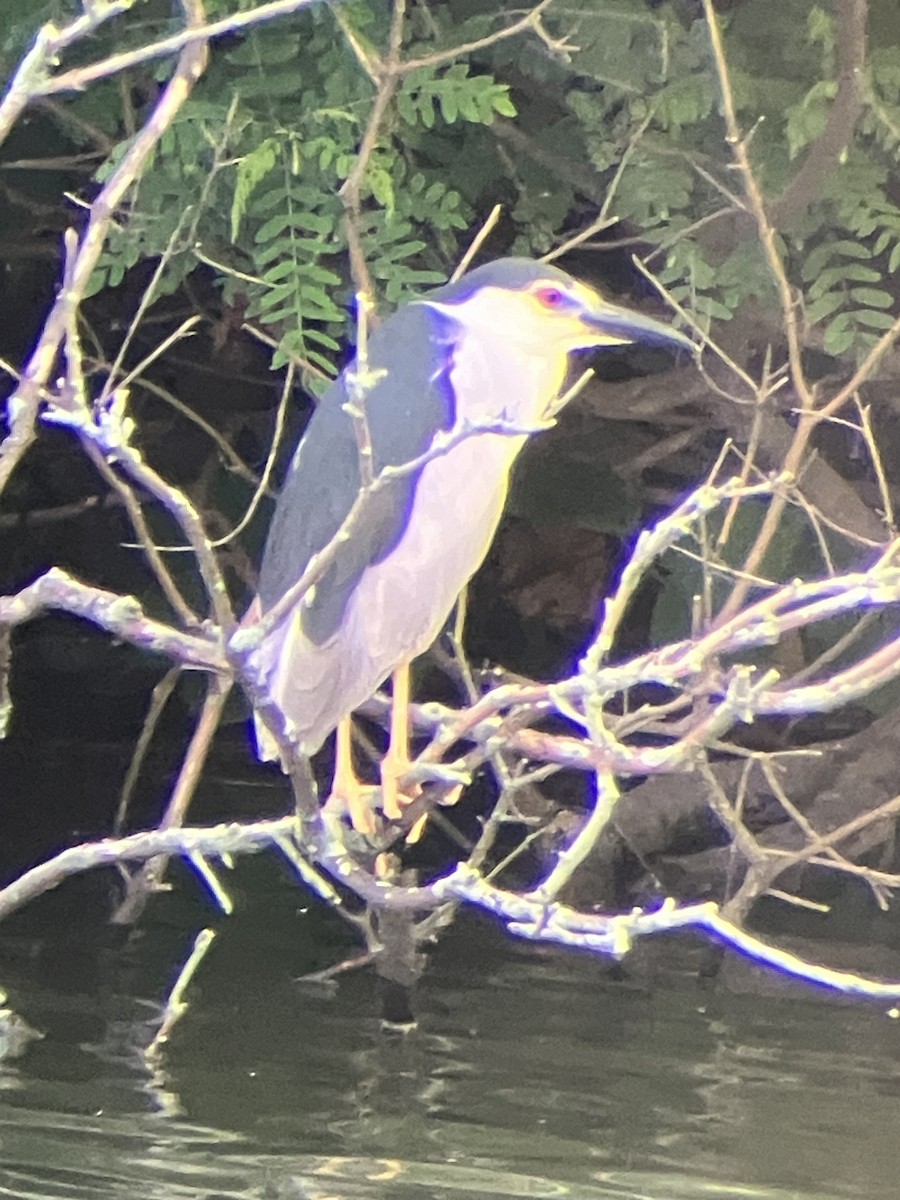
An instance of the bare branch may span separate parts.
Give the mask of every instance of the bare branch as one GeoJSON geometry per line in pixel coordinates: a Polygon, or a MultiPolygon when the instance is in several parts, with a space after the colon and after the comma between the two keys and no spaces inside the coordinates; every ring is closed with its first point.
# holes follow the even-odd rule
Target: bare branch
{"type": "MultiPolygon", "coordinates": [[[[780,972],[849,994],[893,998],[900,995],[900,982],[886,983],[852,973],[831,970],[770,945],[723,918],[715,903],[679,907],[669,901],[653,912],[636,911],[620,916],[584,914],[565,906],[496,889],[470,868],[462,866],[426,887],[390,886],[365,874],[339,855],[328,855],[322,864],[336,877],[382,907],[397,911],[428,911],[452,899],[465,900],[501,916],[511,933],[526,938],[560,943],[619,958],[625,956],[637,938],[689,928],[708,933],[762,963],[775,966],[780,972]]],[[[128,861],[141,861],[160,854],[178,854],[220,858],[229,853],[255,853],[292,834],[295,828],[294,817],[252,824],[158,831],[72,847],[28,871],[0,891],[0,919],[62,883],[68,877],[87,870],[128,861]]]]}
{"type": "Polygon", "coordinates": [[[868,0],[836,0],[835,5],[838,62],[837,67],[838,88],[821,134],[810,147],[800,169],[782,194],[771,206],[772,220],[777,227],[787,228],[821,195],[823,185],[829,173],[837,167],[852,138],[855,128],[863,110],[863,87],[866,62],[866,30],[868,14],[868,0]]]}
{"type": "Polygon", "coordinates": [[[339,193],[346,210],[345,226],[352,273],[358,295],[363,297],[363,306],[375,307],[375,291],[366,261],[360,228],[363,180],[382,131],[382,126],[400,81],[400,63],[406,12],[406,0],[393,0],[391,27],[387,54],[374,68],[377,81],[377,90],[360,147],[353,168],[341,188],[339,193]]]}
{"type": "Polygon", "coordinates": [[[14,76],[0,105],[0,143],[4,140],[20,115],[31,100],[41,93],[49,71],[66,48],[90,35],[109,19],[132,8],[135,0],[106,0],[106,3],[94,3],[66,27],[59,29],[52,23],[46,23],[39,32],[31,49],[23,60],[14,76]]]}
{"type": "MultiPolygon", "coordinates": [[[[205,68],[207,57],[206,41],[197,36],[183,49],[174,73],[164,89],[151,116],[132,142],[122,160],[90,206],[87,225],[70,257],[66,286],[60,292],[47,318],[37,344],[22,374],[22,381],[7,401],[9,432],[0,449],[0,494],[4,489],[9,477],[34,439],[38,408],[54,367],[61,343],[72,323],[72,314],[82,300],[103,248],[110,223],[128,191],[140,175],[150,155],[184,103],[205,68]]],[[[32,53],[31,71],[36,70],[39,57],[43,68],[60,49],[53,40],[54,27],[48,25],[32,53]]],[[[14,81],[9,96],[17,96],[30,77],[14,81]]],[[[94,5],[90,12],[105,15],[110,9],[94,5]]],[[[193,4],[189,10],[189,24],[196,24],[193,4]]],[[[75,22],[63,36],[72,39],[75,22]]],[[[108,6],[116,11],[124,11],[123,4],[108,6]]],[[[0,131],[4,127],[0,107],[0,131]]]]}
{"type": "Polygon", "coordinates": [[[166,655],[176,661],[213,672],[228,672],[229,666],[221,651],[218,637],[185,633],[147,617],[137,599],[84,584],[58,568],[51,568],[32,583],[13,595],[0,597],[0,625],[16,626],[36,618],[48,610],[64,611],[80,616],[121,639],[149,651],[166,655]]]}
{"type": "MultiPolygon", "coordinates": [[[[317,0],[272,0],[256,8],[233,14],[208,24],[191,24],[181,32],[128,52],[54,76],[48,74],[63,49],[86,36],[90,30],[81,24],[90,18],[80,18],[60,34],[54,25],[46,25],[40,32],[33,48],[21,66],[0,108],[0,139],[4,138],[17,117],[30,99],[71,91],[80,91],[95,81],[115,75],[146,62],[178,53],[214,38],[242,31],[258,24],[292,14],[312,5],[317,0]]],[[[135,0],[105,0],[90,5],[91,14],[97,13],[101,21],[133,7],[135,0]]]]}
{"type": "Polygon", "coordinates": [[[445,51],[438,51],[416,59],[408,60],[400,66],[400,73],[404,75],[423,68],[439,66],[469,55],[479,50],[488,48],[505,39],[516,36],[529,30],[538,31],[541,27],[541,17],[554,0],[542,0],[527,15],[516,22],[482,38],[461,44],[445,51]]]}
{"type": "MultiPolygon", "coordinates": [[[[205,764],[231,688],[232,680],[224,675],[212,675],[209,680],[207,693],[166,810],[158,827],[163,830],[182,826],[205,764]]],[[[139,917],[151,895],[160,889],[168,860],[168,856],[162,855],[149,860],[129,880],[125,896],[112,917],[113,924],[130,925],[139,917]]]]}

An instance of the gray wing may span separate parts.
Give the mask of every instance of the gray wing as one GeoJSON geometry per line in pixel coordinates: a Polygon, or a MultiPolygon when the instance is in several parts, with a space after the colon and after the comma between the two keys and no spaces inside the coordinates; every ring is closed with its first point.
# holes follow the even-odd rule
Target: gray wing
{"type": "MultiPolygon", "coordinates": [[[[352,421],[343,408],[349,398],[344,374],[323,395],[296,452],[278,500],[266,544],[259,581],[259,593],[264,611],[271,608],[301,576],[312,557],[330,542],[351,509],[360,489],[359,451],[352,421]]],[[[369,337],[368,364],[372,371],[385,373],[364,397],[376,476],[384,466],[407,463],[428,449],[437,431],[453,427],[455,409],[450,378],[453,351],[459,328],[452,320],[425,306],[411,305],[400,310],[369,337]]],[[[342,545],[315,590],[304,598],[301,611],[303,632],[314,642],[321,645],[338,631],[349,599],[365,568],[383,559],[402,537],[414,497],[420,471],[392,481],[371,496],[350,539],[342,545]]]]}

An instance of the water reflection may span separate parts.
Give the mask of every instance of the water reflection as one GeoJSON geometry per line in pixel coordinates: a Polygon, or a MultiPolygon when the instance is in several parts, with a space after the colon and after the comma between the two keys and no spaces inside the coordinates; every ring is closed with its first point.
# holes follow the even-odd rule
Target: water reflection
{"type": "MultiPolygon", "coordinates": [[[[237,879],[244,914],[226,924],[190,992],[192,1007],[154,1070],[143,1059],[159,998],[191,941],[197,915],[177,892],[129,947],[104,946],[101,923],[71,935],[65,967],[60,967],[65,921],[56,920],[57,940],[29,946],[20,928],[0,956],[13,1002],[46,1036],[0,1074],[0,1195],[37,1198],[236,1197],[380,1200],[476,1196],[700,1198],[874,1197],[896,1194],[896,1131],[898,1124],[897,1024],[880,1009],[838,1005],[804,992],[802,999],[700,990],[688,968],[694,952],[685,941],[634,964],[630,979],[615,980],[592,959],[512,944],[484,921],[470,921],[438,947],[419,999],[420,1029],[408,1037],[385,1037],[377,1027],[375,983],[367,973],[344,976],[333,992],[305,989],[293,982],[338,934],[261,860],[237,879]]],[[[60,913],[78,911],[63,895],[60,913]]]]}

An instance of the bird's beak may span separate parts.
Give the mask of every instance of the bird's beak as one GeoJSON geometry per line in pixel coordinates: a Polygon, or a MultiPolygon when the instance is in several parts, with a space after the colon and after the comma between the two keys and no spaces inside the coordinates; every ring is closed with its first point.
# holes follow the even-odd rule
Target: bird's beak
{"type": "Polygon", "coordinates": [[[595,302],[584,307],[581,314],[581,319],[591,332],[597,335],[596,345],[610,345],[640,342],[650,344],[657,344],[686,350],[695,356],[698,352],[699,347],[685,335],[671,327],[635,311],[619,307],[597,297],[595,302]]]}

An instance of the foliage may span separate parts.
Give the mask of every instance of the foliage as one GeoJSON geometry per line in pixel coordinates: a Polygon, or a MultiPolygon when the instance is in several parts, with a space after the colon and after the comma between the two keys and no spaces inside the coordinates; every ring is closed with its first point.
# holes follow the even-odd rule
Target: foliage
{"type": "MultiPolygon", "coordinates": [[[[507,206],[511,247],[519,253],[542,253],[588,218],[586,204],[613,190],[611,212],[657,254],[653,265],[672,294],[708,323],[731,320],[749,299],[774,309],[774,291],[749,222],[734,231],[733,184],[723,152],[717,97],[704,22],[675,0],[650,5],[634,0],[579,1],[545,17],[548,33],[561,41],[553,50],[528,33],[472,55],[404,73],[362,180],[362,240],[373,276],[390,305],[445,275],[489,201],[507,206]],[[516,114],[520,140],[510,149],[496,121],[516,114]]],[[[200,87],[167,135],[102,260],[94,288],[117,284],[140,259],[170,255],[161,287],[175,290],[201,259],[213,265],[226,303],[246,305],[246,313],[282,338],[276,364],[295,352],[328,370],[347,322],[350,291],[341,195],[366,129],[375,89],[364,67],[364,55],[387,44],[387,13],[373,0],[343,6],[340,24],[328,6],[314,6],[289,21],[253,29],[220,49],[200,87]]],[[[872,19],[888,39],[873,52],[864,87],[864,110],[855,142],[782,234],[796,284],[809,284],[808,320],[832,355],[862,354],[889,324],[896,297],[887,281],[900,267],[900,207],[890,182],[900,131],[900,73],[891,0],[872,0],[872,19]]],[[[735,7],[727,32],[740,121],[753,130],[752,153],[766,193],[776,201],[825,129],[838,90],[835,18],[816,4],[800,22],[792,6],[767,2],[735,7]]],[[[451,0],[410,16],[403,56],[414,59],[481,37],[497,28],[493,5],[451,0]]],[[[109,129],[112,107],[102,87],[71,100],[72,113],[109,129]]],[[[126,146],[125,141],[97,177],[103,179],[126,146]]],[[[211,19],[232,8],[224,3],[209,6],[211,19]]]]}
{"type": "MultiPolygon", "coordinates": [[[[340,190],[350,174],[367,121],[374,88],[326,11],[310,10],[290,29],[256,29],[221,56],[162,143],[152,171],[142,183],[128,218],[106,251],[94,287],[114,285],[139,258],[173,253],[163,286],[173,290],[195,266],[197,251],[217,266],[226,303],[244,303],[248,316],[283,334],[274,366],[295,353],[328,371],[345,325],[349,286],[343,259],[346,246],[340,190]]],[[[393,128],[367,163],[362,194],[361,234],[369,268],[389,303],[395,304],[411,289],[444,279],[443,263],[455,253],[457,232],[471,225],[474,211],[441,170],[420,152],[425,137],[448,137],[451,125],[490,124],[496,114],[514,114],[507,86],[462,64],[411,71],[398,88],[393,128]]],[[[357,11],[354,18],[366,27],[373,16],[357,11]]]]}

